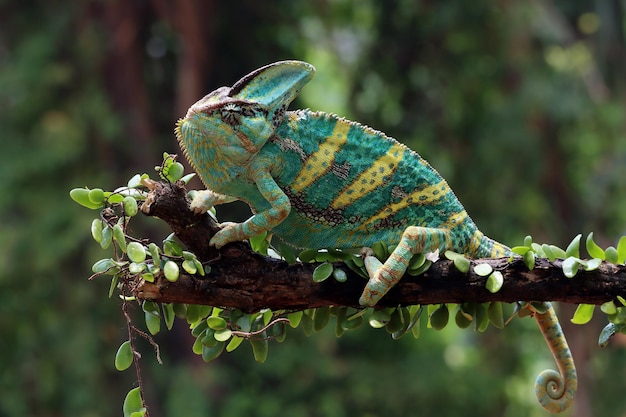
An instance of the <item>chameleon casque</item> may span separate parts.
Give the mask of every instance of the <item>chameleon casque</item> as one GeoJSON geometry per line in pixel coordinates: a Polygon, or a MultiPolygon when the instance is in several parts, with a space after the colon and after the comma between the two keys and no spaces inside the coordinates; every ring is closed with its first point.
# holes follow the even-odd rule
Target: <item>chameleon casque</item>
{"type": "MultiPolygon", "coordinates": [[[[331,114],[306,110],[287,111],[287,107],[314,74],[314,67],[301,61],[282,61],[257,69],[229,87],[220,87],[194,104],[177,124],[175,132],[181,148],[208,189],[197,194],[192,203],[194,211],[203,212],[215,205],[241,200],[250,206],[255,214],[243,223],[223,223],[220,231],[209,242],[219,248],[230,242],[244,240],[266,231],[296,248],[363,248],[362,255],[370,278],[359,301],[361,305],[372,306],[403,276],[412,254],[450,250],[475,258],[512,256],[511,249],[481,234],[445,181],[424,159],[404,145],[376,130],[331,114]],[[368,247],[380,241],[397,246],[388,259],[382,264],[368,247]]],[[[547,302],[542,310],[533,313],[557,362],[560,372],[549,370],[540,373],[535,385],[538,401],[550,412],[564,411],[573,400],[577,385],[576,371],[570,351],[553,308],[547,302]]]]}

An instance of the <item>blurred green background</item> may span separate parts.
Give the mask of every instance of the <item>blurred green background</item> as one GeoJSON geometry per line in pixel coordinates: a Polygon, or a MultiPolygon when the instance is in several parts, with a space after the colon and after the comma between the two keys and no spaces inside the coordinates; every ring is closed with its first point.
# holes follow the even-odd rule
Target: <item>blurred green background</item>
{"type": "MultiPolygon", "coordinates": [[[[125,393],[137,383],[132,372],[116,373],[112,362],[117,347],[126,337],[119,299],[107,299],[107,280],[87,281],[93,261],[107,255],[89,237],[89,224],[95,213],[74,204],[67,195],[71,188],[86,186],[114,189],[138,172],[151,172],[164,151],[178,153],[172,126],[193,102],[219,86],[228,85],[255,68],[282,59],[302,59],[316,65],[317,75],[293,105],[336,113],[377,128],[409,145],[432,163],[448,181],[481,229],[493,238],[514,246],[528,233],[538,240],[565,246],[577,233],[595,231],[596,241],[608,246],[626,231],[626,3],[616,0],[579,2],[540,0],[521,2],[506,0],[448,1],[227,1],[208,0],[24,1],[0,3],[0,416],[118,416],[125,393]]],[[[441,332],[425,330],[420,339],[393,341],[385,332],[364,328],[336,339],[330,330],[308,338],[292,331],[284,344],[271,343],[269,361],[259,366],[245,348],[206,365],[190,351],[192,342],[185,324],[177,321],[172,332],[158,335],[165,364],[157,365],[150,345],[143,346],[143,367],[151,416],[411,416],[546,416],[531,392],[536,373],[553,362],[532,320],[515,320],[506,329],[478,334],[449,327],[441,332]]],[[[626,416],[624,338],[616,339],[602,352],[595,344],[603,318],[581,328],[569,324],[573,306],[558,306],[580,370],[579,396],[568,416],[626,416]]],[[[158,240],[170,233],[156,220],[137,225],[142,234],[158,240]]],[[[222,218],[245,218],[249,213],[237,206],[221,210],[222,218]]]]}

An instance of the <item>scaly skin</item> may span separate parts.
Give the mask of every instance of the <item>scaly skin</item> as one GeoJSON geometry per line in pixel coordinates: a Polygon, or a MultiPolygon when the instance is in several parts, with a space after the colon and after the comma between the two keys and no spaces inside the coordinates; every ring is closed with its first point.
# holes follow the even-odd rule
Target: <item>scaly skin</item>
{"type": "MultiPolygon", "coordinates": [[[[247,203],[255,214],[243,223],[225,223],[209,243],[219,248],[231,242],[247,239],[266,231],[290,245],[300,248],[364,248],[362,253],[370,278],[360,299],[362,305],[373,306],[402,278],[412,254],[439,251],[452,250],[474,258],[512,256],[509,248],[484,236],[478,229],[445,181],[424,159],[404,145],[378,131],[331,114],[306,110],[285,111],[289,104],[313,75],[315,69],[307,63],[296,61],[283,61],[261,68],[244,77],[230,88],[222,87],[195,103],[177,124],[176,135],[185,154],[208,189],[199,193],[192,203],[192,208],[200,213],[214,206],[239,199],[247,203]],[[398,245],[386,262],[380,263],[368,248],[379,241],[398,245]]],[[[547,313],[535,315],[565,379],[566,399],[551,400],[542,376],[538,381],[538,395],[543,406],[553,412],[567,408],[577,384],[570,352],[553,310],[549,307],[547,313]]]]}

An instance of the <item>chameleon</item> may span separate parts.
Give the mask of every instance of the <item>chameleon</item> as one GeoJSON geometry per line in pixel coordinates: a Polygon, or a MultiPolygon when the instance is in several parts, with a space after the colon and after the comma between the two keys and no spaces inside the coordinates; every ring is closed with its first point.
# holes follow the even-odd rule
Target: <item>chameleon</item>
{"type": "MultiPolygon", "coordinates": [[[[321,249],[360,249],[369,278],[358,303],[372,307],[401,279],[413,254],[452,250],[472,258],[512,257],[513,253],[510,248],[487,237],[479,230],[446,182],[434,168],[416,152],[381,132],[333,114],[305,109],[287,111],[289,105],[314,75],[315,67],[302,61],[281,61],[260,68],[243,77],[231,87],[220,87],[196,102],[176,124],[175,134],[183,152],[207,189],[198,192],[190,207],[201,214],[214,206],[240,200],[249,205],[254,215],[242,223],[225,222],[209,242],[218,249],[231,242],[245,240],[265,232],[296,248],[321,249]],[[397,246],[384,263],[377,259],[370,248],[377,241],[397,246]]],[[[536,396],[543,407],[554,413],[564,411],[572,402],[578,384],[573,359],[554,310],[549,302],[533,312],[561,372],[548,370],[541,373],[535,384],[536,396]]]]}

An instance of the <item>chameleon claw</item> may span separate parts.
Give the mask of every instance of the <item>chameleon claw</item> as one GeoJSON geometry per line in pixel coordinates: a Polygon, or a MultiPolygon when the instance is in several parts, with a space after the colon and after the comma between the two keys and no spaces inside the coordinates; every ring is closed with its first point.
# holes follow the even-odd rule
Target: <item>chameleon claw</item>
{"type": "Polygon", "coordinates": [[[239,241],[245,239],[241,237],[242,233],[242,225],[239,223],[228,222],[224,222],[220,224],[221,228],[209,241],[209,245],[215,247],[219,249],[229,243],[239,241]]]}

